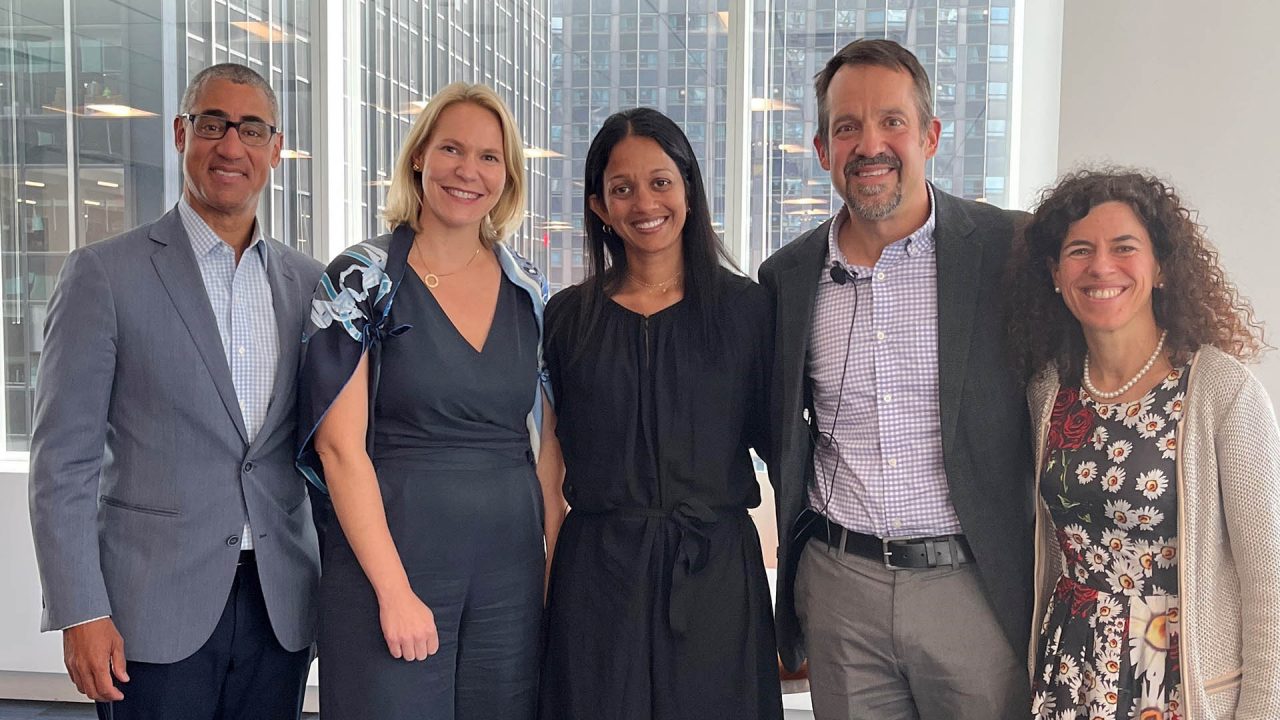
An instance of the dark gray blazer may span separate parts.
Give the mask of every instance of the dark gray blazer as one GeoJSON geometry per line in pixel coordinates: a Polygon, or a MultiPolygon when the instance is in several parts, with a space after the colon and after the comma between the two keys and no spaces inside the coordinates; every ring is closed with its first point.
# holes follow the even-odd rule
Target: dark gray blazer
{"type": "MultiPolygon", "coordinates": [[[[1027,406],[1004,357],[1003,274],[1016,224],[1026,215],[956,198],[935,188],[940,402],[944,464],[953,504],[977,560],[983,587],[1018,658],[1025,656],[1029,644],[1032,600],[1032,460],[1027,406]]],[[[813,476],[812,435],[803,413],[812,406],[805,367],[819,274],[826,264],[830,220],[780,249],[759,268],[760,283],[774,295],[777,323],[771,394],[773,461],[768,465],[778,504],[779,553],[776,623],[781,659],[793,671],[805,658],[804,641],[794,607],[795,570],[806,539],[798,530],[797,519],[806,506],[806,489],[813,476]]]]}
{"type": "Polygon", "coordinates": [[[277,639],[291,652],[307,647],[313,640],[319,568],[318,549],[305,483],[294,467],[296,371],[301,333],[321,264],[275,241],[269,241],[268,273],[278,324],[280,352],[273,393],[263,427],[249,444],[216,322],[187,234],[175,208],[154,223],[76,250],[67,259],[50,303],[37,385],[30,476],[30,512],[44,599],[42,629],[48,632],[109,614],[124,638],[127,659],[155,663],[173,663],[197,651],[211,634],[223,610],[235,575],[246,507],[266,604],[277,639]]]}

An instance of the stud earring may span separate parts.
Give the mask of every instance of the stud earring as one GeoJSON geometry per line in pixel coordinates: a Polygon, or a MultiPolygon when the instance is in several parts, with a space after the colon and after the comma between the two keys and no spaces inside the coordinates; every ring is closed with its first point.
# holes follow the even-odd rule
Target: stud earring
{"type": "Polygon", "coordinates": [[[412,170],[415,172],[420,172],[421,170],[420,166],[416,164],[412,164],[412,170]]]}
{"type": "Polygon", "coordinates": [[[611,234],[614,232],[613,231],[610,225],[604,223],[603,228],[603,229],[606,234],[611,234]]]}
{"type": "Polygon", "coordinates": [[[1060,287],[1055,286],[1054,288],[1054,292],[1058,294],[1061,294],[1061,290],[1060,287]]]}

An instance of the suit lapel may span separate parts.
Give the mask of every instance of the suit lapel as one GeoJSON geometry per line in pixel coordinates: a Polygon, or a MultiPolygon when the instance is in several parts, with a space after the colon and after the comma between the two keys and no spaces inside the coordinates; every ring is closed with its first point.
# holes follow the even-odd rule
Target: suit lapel
{"type": "Polygon", "coordinates": [[[216,389],[242,439],[247,441],[247,434],[224,351],[221,338],[200,271],[176,206],[152,226],[150,238],[160,246],[152,255],[152,262],[159,277],[191,337],[213,380],[216,389]]]}
{"type": "Polygon", "coordinates": [[[971,334],[980,288],[982,249],[972,221],[959,203],[949,196],[935,189],[936,213],[935,239],[937,274],[939,361],[939,397],[943,450],[956,447],[955,436],[970,346],[971,334]]]}
{"type": "Polygon", "coordinates": [[[802,388],[819,275],[826,251],[827,239],[831,221],[828,221],[796,241],[797,247],[793,265],[779,270],[777,281],[779,296],[778,322],[780,326],[779,342],[784,349],[782,370],[789,396],[798,397],[802,388]]]}
{"type": "Polygon", "coordinates": [[[264,239],[268,244],[269,259],[267,264],[268,278],[272,293],[272,299],[279,340],[279,349],[273,389],[266,416],[255,440],[268,437],[275,424],[279,423],[286,408],[290,407],[287,396],[295,392],[297,365],[297,348],[301,340],[303,298],[293,269],[286,264],[282,246],[264,239]]]}

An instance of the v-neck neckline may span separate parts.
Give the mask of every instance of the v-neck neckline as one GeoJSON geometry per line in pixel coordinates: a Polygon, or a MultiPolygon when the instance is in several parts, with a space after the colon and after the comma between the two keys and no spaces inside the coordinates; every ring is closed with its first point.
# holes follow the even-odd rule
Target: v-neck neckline
{"type": "Polygon", "coordinates": [[[505,273],[499,271],[499,283],[498,292],[493,307],[487,331],[479,348],[472,344],[460,330],[452,318],[412,266],[408,264],[407,271],[416,279],[416,284],[429,299],[430,303],[436,308],[457,339],[477,356],[482,356],[488,347],[498,320],[498,309],[502,301],[503,294],[506,290],[505,273]]]}

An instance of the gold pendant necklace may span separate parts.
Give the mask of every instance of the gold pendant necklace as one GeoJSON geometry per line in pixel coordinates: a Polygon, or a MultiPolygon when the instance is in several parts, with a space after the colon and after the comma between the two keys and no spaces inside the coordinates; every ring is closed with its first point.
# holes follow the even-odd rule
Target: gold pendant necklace
{"type": "Polygon", "coordinates": [[[417,251],[420,264],[425,272],[422,276],[422,280],[428,288],[433,289],[439,285],[439,279],[442,277],[447,277],[463,271],[470,265],[483,249],[483,245],[477,247],[475,251],[466,262],[459,269],[446,273],[442,273],[438,274],[430,271],[425,262],[419,243],[415,242],[413,250],[417,251]]]}

